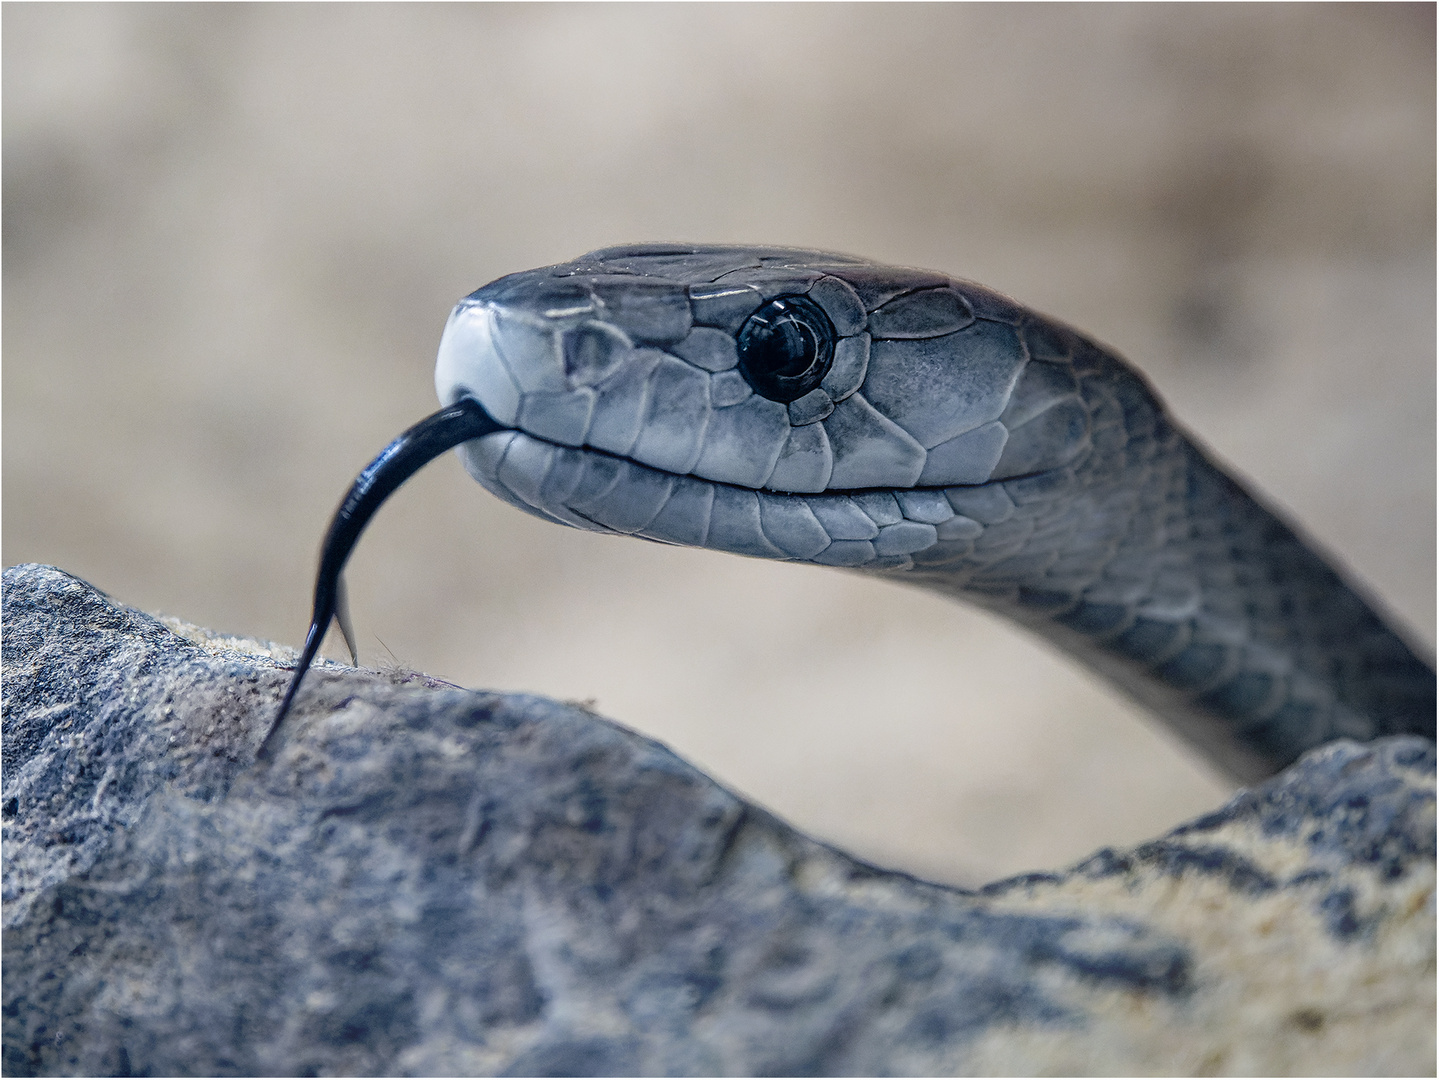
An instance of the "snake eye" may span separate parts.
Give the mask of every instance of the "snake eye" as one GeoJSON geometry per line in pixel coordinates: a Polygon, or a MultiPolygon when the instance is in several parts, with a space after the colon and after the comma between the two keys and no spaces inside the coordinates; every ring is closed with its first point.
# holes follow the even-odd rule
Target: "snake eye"
{"type": "Polygon", "coordinates": [[[737,342],[739,370],[754,391],[764,397],[782,403],[793,402],[818,387],[832,365],[836,332],[829,318],[817,304],[803,296],[788,295],[774,298],[751,314],[740,329],[737,342]]]}

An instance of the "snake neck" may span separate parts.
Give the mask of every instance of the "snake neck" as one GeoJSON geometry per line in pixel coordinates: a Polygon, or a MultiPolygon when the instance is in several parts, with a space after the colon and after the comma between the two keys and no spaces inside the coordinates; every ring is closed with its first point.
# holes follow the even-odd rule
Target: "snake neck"
{"type": "Polygon", "coordinates": [[[1224,472],[1170,421],[1157,397],[1124,362],[1085,340],[1074,349],[1073,366],[1089,411],[1089,448],[1069,467],[976,489],[956,505],[984,527],[973,539],[923,552],[907,574],[917,584],[978,603],[1029,628],[1077,657],[1162,718],[1201,753],[1247,783],[1271,775],[1311,748],[1341,736],[1364,740],[1392,734],[1435,735],[1435,674],[1305,539],[1224,472]]]}

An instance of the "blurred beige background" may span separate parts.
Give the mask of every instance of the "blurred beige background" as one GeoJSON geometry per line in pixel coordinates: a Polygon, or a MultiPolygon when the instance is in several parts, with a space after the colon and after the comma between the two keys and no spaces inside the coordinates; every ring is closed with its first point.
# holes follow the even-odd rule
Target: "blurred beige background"
{"type": "MultiPolygon", "coordinates": [[[[351,476],[395,434],[434,409],[432,359],[449,306],[489,279],[621,241],[683,239],[821,246],[973,277],[1086,329],[1143,366],[1183,420],[1297,518],[1388,604],[1426,649],[1434,642],[1435,55],[1433,6],[461,5],[8,5],[3,8],[4,173],[3,560],[58,563],[134,606],[296,645],[303,637],[318,539],[351,476]]],[[[364,663],[418,668],[462,684],[590,700],[811,832],[885,865],[962,884],[1062,862],[1155,833],[1222,800],[1229,789],[1129,706],[1038,645],[960,605],[858,577],[580,534],[531,520],[485,494],[449,456],[410,482],[373,524],[348,574],[364,663]]]]}

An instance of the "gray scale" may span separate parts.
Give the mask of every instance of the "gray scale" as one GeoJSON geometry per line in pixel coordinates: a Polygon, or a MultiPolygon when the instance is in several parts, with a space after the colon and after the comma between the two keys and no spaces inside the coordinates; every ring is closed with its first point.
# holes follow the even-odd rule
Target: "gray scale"
{"type": "Polygon", "coordinates": [[[587,518],[616,532],[628,534],[640,531],[657,517],[671,496],[675,478],[662,472],[615,459],[596,459],[607,463],[598,479],[602,482],[612,466],[616,473],[615,481],[604,490],[587,498],[576,498],[583,493],[583,487],[568,502],[569,506],[587,518]]]}
{"type": "MultiPolygon", "coordinates": [[[[710,326],[696,325],[685,338],[672,346],[670,350],[673,354],[706,371],[725,374],[735,368],[738,358],[734,334],[710,326]]],[[[757,296],[744,295],[744,304],[757,304],[757,296]]],[[[745,384],[746,394],[749,387],[745,384]]]]}
{"type": "Polygon", "coordinates": [[[765,558],[787,558],[787,553],[769,540],[764,533],[757,492],[728,485],[717,485],[706,546],[719,550],[765,558]]]}
{"type": "Polygon", "coordinates": [[[909,487],[914,485],[923,469],[926,455],[924,449],[901,427],[872,406],[860,392],[839,403],[824,423],[834,460],[829,487],[849,490],[876,487],[909,487]]]}
{"type": "Polygon", "coordinates": [[[965,281],[954,281],[949,284],[963,295],[977,318],[1019,327],[1035,317],[1032,312],[1003,294],[973,282],[965,281]]]}
{"type": "Polygon", "coordinates": [[[693,366],[662,353],[645,389],[645,408],[638,437],[628,454],[640,463],[677,475],[685,475],[694,469],[702,449],[708,424],[713,413],[709,392],[710,377],[693,366]]]}
{"type": "Polygon", "coordinates": [[[981,321],[967,328],[944,336],[913,340],[875,340],[871,343],[867,374],[861,391],[874,407],[913,436],[924,448],[932,447],[1001,417],[1025,361],[1014,329],[981,321]],[[955,365],[951,359],[957,350],[977,357],[974,365],[955,365]]]}
{"type": "Polygon", "coordinates": [[[995,478],[1017,477],[1030,474],[1075,460],[1087,449],[1090,441],[1088,426],[1089,414],[1082,401],[1077,398],[1071,398],[1054,404],[1037,415],[1016,426],[1003,424],[1007,437],[989,475],[995,478]]]}
{"type": "Polygon", "coordinates": [[[966,299],[952,287],[925,289],[903,294],[888,301],[870,313],[868,321],[869,331],[873,339],[923,339],[945,336],[970,326],[976,320],[973,311],[966,299]]]}
{"type": "Polygon", "coordinates": [[[866,329],[868,318],[864,305],[855,290],[838,277],[827,275],[820,278],[811,285],[806,294],[822,308],[830,319],[838,335],[842,337],[851,337],[866,329]]]}
{"type": "Polygon", "coordinates": [[[832,476],[833,456],[823,424],[812,424],[791,429],[777,462],[764,484],[768,489],[779,492],[794,493],[820,492],[826,489],[832,476]]]}
{"type": "Polygon", "coordinates": [[[755,269],[739,269],[716,280],[715,284],[726,284],[740,282],[756,290],[763,302],[779,296],[789,294],[807,294],[811,286],[823,276],[820,272],[786,267],[762,268],[755,269]]]}
{"type": "Polygon", "coordinates": [[[646,404],[646,393],[652,375],[665,354],[657,349],[633,349],[627,359],[607,378],[597,385],[598,396],[590,424],[587,445],[618,455],[626,455],[639,437],[646,404]]]}
{"type": "Polygon", "coordinates": [[[944,536],[944,526],[938,526],[936,530],[939,541],[929,549],[911,555],[912,565],[922,571],[929,571],[942,574],[951,568],[963,565],[972,551],[972,545],[961,542],[947,541],[944,536]]]}
{"type": "Polygon", "coordinates": [[[715,500],[715,484],[684,477],[676,478],[669,500],[641,533],[647,537],[674,543],[695,546],[704,546],[707,538],[715,500]]]}
{"type": "Polygon", "coordinates": [[[957,436],[929,449],[917,483],[929,487],[947,487],[953,485],[980,485],[991,479],[1003,479],[1005,474],[998,470],[1010,436],[1007,428],[997,420],[957,436]]]}
{"type": "Polygon", "coordinates": [[[495,479],[519,500],[531,506],[540,507],[544,505],[542,493],[544,482],[552,468],[555,459],[561,451],[551,442],[520,435],[508,441],[499,460],[494,467],[495,479]]]}
{"type": "Polygon", "coordinates": [[[760,488],[774,469],[789,438],[791,427],[785,405],[752,395],[736,405],[712,410],[705,431],[701,453],[693,471],[702,478],[754,489],[760,488]]]}
{"type": "MultiPolygon", "coordinates": [[[[565,502],[566,507],[583,513],[603,502],[623,479],[630,479],[630,464],[623,459],[611,456],[590,454],[583,457],[583,467],[579,482],[565,502]]],[[[636,491],[637,496],[644,497],[644,491],[636,491]]],[[[507,487],[514,491],[513,483],[507,483],[507,487]]]]}
{"type": "Polygon", "coordinates": [[[709,396],[711,407],[722,408],[738,404],[751,396],[753,392],[744,378],[737,370],[732,369],[719,372],[710,377],[709,396]]]}
{"type": "Polygon", "coordinates": [[[878,537],[873,541],[876,554],[880,556],[907,555],[924,550],[932,546],[938,540],[937,531],[933,525],[904,521],[882,527],[878,537]]]}
{"type": "Polygon", "coordinates": [[[731,336],[731,351],[733,351],[733,337],[750,313],[762,304],[763,300],[758,290],[748,285],[733,283],[715,284],[708,283],[697,286],[690,286],[688,290],[693,311],[693,321],[696,327],[715,328],[731,336]]]}
{"type": "Polygon", "coordinates": [[[894,298],[903,294],[929,288],[944,287],[954,284],[947,276],[932,271],[903,267],[855,266],[835,270],[835,274],[847,282],[854,290],[867,310],[872,312],[894,298]]]}
{"type": "Polygon", "coordinates": [[[806,500],[808,507],[833,540],[870,540],[876,537],[879,531],[878,525],[850,497],[819,497],[806,500]]]}
{"type": "Polygon", "coordinates": [[[1029,356],[1035,360],[1071,367],[1077,337],[1066,328],[1041,319],[1026,319],[1021,328],[1029,356]]]}
{"type": "Polygon", "coordinates": [[[539,499],[534,505],[552,507],[567,505],[567,500],[572,496],[579,486],[584,474],[586,455],[561,449],[556,454],[540,486],[539,499]]]}
{"type": "Polygon", "coordinates": [[[515,316],[502,309],[492,309],[492,339],[497,356],[522,393],[539,392],[563,393],[571,388],[564,368],[557,329],[536,317],[515,316]]]}
{"type": "Polygon", "coordinates": [[[954,517],[953,509],[941,491],[930,489],[918,489],[893,493],[905,519],[938,525],[954,517]]]}
{"type": "Polygon", "coordinates": [[[1079,382],[1068,367],[1053,363],[1031,362],[1026,364],[999,419],[1012,430],[1024,425],[1055,405],[1072,401],[1082,402],[1079,382]]]}
{"type": "Polygon", "coordinates": [[[826,418],[834,411],[835,403],[822,388],[817,388],[800,398],[788,404],[789,423],[793,427],[801,427],[816,423],[826,418]]]}
{"type": "Polygon", "coordinates": [[[903,520],[904,516],[893,493],[886,491],[868,492],[851,496],[851,501],[876,524],[881,526],[893,524],[903,520]]]}
{"type": "Polygon", "coordinates": [[[821,565],[857,568],[866,566],[875,561],[876,554],[872,543],[868,541],[854,540],[836,540],[811,560],[821,565]]]}
{"type": "Polygon", "coordinates": [[[859,333],[842,339],[836,344],[831,368],[820,384],[820,388],[835,402],[844,400],[860,388],[867,374],[871,340],[867,333],[859,333]]]}
{"type": "Polygon", "coordinates": [[[550,442],[576,447],[584,445],[596,404],[597,394],[588,387],[579,387],[565,393],[527,393],[523,395],[517,413],[516,424],[522,429],[550,442]]]}
{"type": "Polygon", "coordinates": [[[935,273],[798,249],[651,245],[601,250],[560,266],[505,277],[465,298],[446,326],[435,377],[442,402],[474,396],[498,422],[525,430],[488,436],[461,447],[466,467],[480,483],[522,509],[569,524],[763,557],[895,573],[1004,613],[1086,661],[1241,778],[1261,776],[1338,733],[1433,732],[1433,672],[1293,533],[1212,464],[1171,422],[1143,378],[1099,345],[985,287],[935,273]],[[736,365],[738,330],[765,300],[804,293],[825,311],[836,332],[833,360],[817,389],[787,405],[755,394],[736,365]]]}
{"type": "Polygon", "coordinates": [[[662,346],[683,340],[689,332],[692,322],[688,295],[682,286],[668,281],[622,276],[592,278],[592,289],[598,301],[597,317],[617,329],[638,344],[662,346]]]}
{"type": "Polygon", "coordinates": [[[758,501],[762,529],[767,539],[790,556],[802,560],[816,556],[831,544],[832,538],[811,509],[807,500],[758,493],[758,501]]]}
{"type": "Polygon", "coordinates": [[[1015,507],[1003,485],[986,485],[981,487],[959,488],[950,487],[944,490],[944,495],[956,513],[961,514],[985,524],[997,524],[1006,520],[1013,514],[1015,507]]]}
{"type": "Polygon", "coordinates": [[[943,541],[966,540],[973,540],[984,532],[984,527],[978,522],[966,517],[957,515],[948,521],[936,523],[936,534],[938,539],[943,541]]]}

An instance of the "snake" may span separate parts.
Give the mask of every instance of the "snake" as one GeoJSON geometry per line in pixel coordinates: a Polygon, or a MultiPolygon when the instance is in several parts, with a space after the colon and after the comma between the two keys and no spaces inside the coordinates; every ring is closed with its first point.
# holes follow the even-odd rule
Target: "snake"
{"type": "Polygon", "coordinates": [[[359,474],[335,513],[322,545],[311,622],[300,659],[259,755],[269,756],[330,623],[337,621],[358,664],[341,571],[372,513],[417,469],[452,448],[482,487],[524,512],[575,528],[880,575],[967,601],[1009,619],[1073,656],[1161,720],[1217,768],[1244,784],[1267,778],[1327,741],[1409,734],[1435,739],[1436,671],[1331,560],[1178,424],[1140,372],[1092,338],[982,285],[936,272],[821,251],[765,246],[642,244],[601,249],[564,263],[504,276],[468,295],[452,310],[439,344],[435,384],[442,408],[395,439],[359,474]]]}

